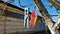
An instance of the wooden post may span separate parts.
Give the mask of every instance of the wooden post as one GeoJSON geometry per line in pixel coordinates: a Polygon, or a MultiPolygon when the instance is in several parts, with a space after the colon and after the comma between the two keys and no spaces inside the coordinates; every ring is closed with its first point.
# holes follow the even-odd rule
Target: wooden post
{"type": "Polygon", "coordinates": [[[58,30],[56,28],[57,25],[59,24],[60,20],[59,18],[58,23],[55,23],[55,25],[52,21],[51,17],[48,13],[48,12],[42,3],[41,0],[34,0],[34,2],[37,7],[41,13],[43,18],[45,21],[45,23],[48,27],[51,33],[52,34],[59,34],[58,30]]]}

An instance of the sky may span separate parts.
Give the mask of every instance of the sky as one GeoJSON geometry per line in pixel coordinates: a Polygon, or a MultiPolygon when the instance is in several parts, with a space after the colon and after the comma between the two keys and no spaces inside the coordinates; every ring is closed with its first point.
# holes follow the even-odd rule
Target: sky
{"type": "MultiPolygon", "coordinates": [[[[30,8],[30,12],[32,12],[32,10],[34,10],[39,14],[37,15],[42,16],[38,9],[36,8],[34,2],[33,4],[33,0],[20,0],[22,6],[26,6],[30,8]],[[27,5],[31,5],[32,6],[27,6],[27,5]]],[[[52,4],[47,0],[41,0],[44,6],[50,15],[58,15],[56,8],[53,6],[51,9],[50,7],[52,4]]],[[[18,0],[16,0],[12,3],[10,4],[12,4],[19,7],[25,9],[19,5],[18,0]]],[[[58,20],[58,16],[51,16],[52,20],[55,22],[59,21],[58,20]]],[[[57,11],[60,12],[60,10],[57,11]]],[[[6,1],[8,0],[3,0],[6,1]]],[[[60,3],[60,0],[58,0],[59,1],[60,3]]]]}

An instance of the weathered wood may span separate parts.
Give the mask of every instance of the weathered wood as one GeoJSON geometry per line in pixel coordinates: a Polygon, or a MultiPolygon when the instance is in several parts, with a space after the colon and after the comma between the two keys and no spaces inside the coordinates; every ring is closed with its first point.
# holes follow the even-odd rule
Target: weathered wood
{"type": "Polygon", "coordinates": [[[0,9],[4,9],[3,7],[5,7],[6,6],[7,7],[6,10],[10,11],[10,12],[18,13],[18,14],[24,14],[24,12],[22,10],[16,9],[16,8],[9,6],[7,4],[6,5],[4,5],[5,4],[0,2],[0,9]],[[6,5],[7,5],[7,6],[6,5]]]}
{"type": "Polygon", "coordinates": [[[34,0],[35,5],[36,5],[41,13],[43,18],[44,18],[45,22],[49,29],[51,33],[52,34],[59,34],[56,28],[53,28],[54,23],[53,23],[51,18],[49,14],[48,13],[48,12],[43,5],[41,1],[42,0],[34,0]]]}
{"type": "MultiPolygon", "coordinates": [[[[28,29],[24,28],[24,23],[23,19],[19,19],[15,18],[7,17],[6,24],[6,33],[8,34],[9,33],[22,32],[26,32],[26,30],[28,34],[29,31],[32,33],[38,31],[37,29],[28,29]],[[35,31],[35,30],[36,30],[37,31],[35,31]],[[32,31],[33,31],[34,32],[32,32],[32,31]]],[[[5,19],[5,16],[1,16],[3,17],[0,19],[0,34],[3,34],[4,32],[5,19]]],[[[42,19],[42,18],[41,17],[41,19],[42,19]]],[[[40,21],[40,20],[39,19],[39,21],[40,21]]]]}
{"type": "Polygon", "coordinates": [[[4,30],[5,28],[3,27],[6,27],[6,34],[7,33],[11,33],[16,32],[20,31],[18,32],[24,31],[24,24],[23,26],[24,22],[23,19],[19,19],[8,17],[7,18],[6,22],[6,26],[3,26],[5,25],[5,16],[3,16],[0,20],[0,34],[3,34],[4,32],[4,30]]]}
{"type": "Polygon", "coordinates": [[[59,2],[56,0],[47,0],[50,2],[56,7],[56,9],[60,10],[60,2],[59,2]]]}

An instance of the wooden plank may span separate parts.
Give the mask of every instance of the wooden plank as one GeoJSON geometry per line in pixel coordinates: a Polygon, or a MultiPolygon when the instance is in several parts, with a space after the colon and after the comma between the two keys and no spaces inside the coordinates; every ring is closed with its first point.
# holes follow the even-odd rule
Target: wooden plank
{"type": "Polygon", "coordinates": [[[6,5],[4,5],[4,3],[0,3],[0,9],[4,9],[3,7],[5,7],[6,6],[7,8],[6,10],[10,11],[10,12],[18,13],[18,14],[24,14],[24,12],[23,11],[10,6],[8,6],[7,4],[6,5]],[[7,6],[6,5],[7,5],[7,6]]]}
{"type": "MultiPolygon", "coordinates": [[[[24,27],[24,23],[23,19],[20,19],[8,17],[7,18],[7,19],[5,23],[5,16],[3,16],[0,20],[0,28],[1,32],[5,33],[4,32],[4,27],[7,27],[6,28],[6,33],[11,33],[19,31],[23,31],[24,27]],[[6,23],[6,25],[7,26],[4,26],[5,24],[6,23]]],[[[0,32],[0,34],[1,34],[1,33],[0,32]]]]}
{"type": "Polygon", "coordinates": [[[47,0],[50,2],[56,7],[56,9],[60,10],[60,2],[56,0],[47,0]]]}

